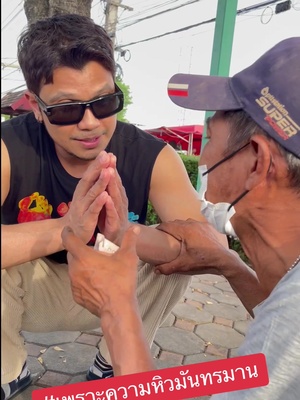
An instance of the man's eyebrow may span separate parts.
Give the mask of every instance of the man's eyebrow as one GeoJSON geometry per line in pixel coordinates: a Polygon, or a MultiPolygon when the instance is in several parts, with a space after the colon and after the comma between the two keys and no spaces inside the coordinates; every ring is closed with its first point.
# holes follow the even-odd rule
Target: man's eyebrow
{"type": "MultiPolygon", "coordinates": [[[[49,103],[52,104],[54,104],[63,99],[70,99],[70,102],[77,102],[84,101],[76,98],[74,98],[75,94],[71,92],[67,92],[59,91],[54,96],[49,99],[49,103]]],[[[108,94],[108,93],[110,90],[108,85],[105,85],[105,86],[98,90],[97,94],[95,94],[91,100],[98,98],[104,95],[104,94],[108,94]]]]}

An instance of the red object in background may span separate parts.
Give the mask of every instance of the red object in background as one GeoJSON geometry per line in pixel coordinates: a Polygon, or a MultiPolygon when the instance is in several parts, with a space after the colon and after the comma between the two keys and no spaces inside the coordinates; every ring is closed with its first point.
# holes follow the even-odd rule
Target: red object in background
{"type": "Polygon", "coordinates": [[[15,110],[21,110],[25,112],[29,112],[32,111],[31,106],[25,94],[23,94],[23,96],[15,101],[15,102],[11,104],[12,109],[15,110]]]}
{"type": "Polygon", "coordinates": [[[152,135],[162,139],[173,147],[177,150],[181,150],[185,152],[190,155],[200,155],[201,149],[202,137],[204,126],[202,125],[185,125],[187,126],[164,127],[157,128],[153,129],[145,129],[146,132],[152,135]]]}
{"type": "Polygon", "coordinates": [[[11,117],[20,115],[32,111],[31,106],[28,100],[27,99],[26,94],[27,90],[20,90],[22,91],[11,92],[7,93],[4,97],[1,98],[1,114],[8,115],[11,117]]]}

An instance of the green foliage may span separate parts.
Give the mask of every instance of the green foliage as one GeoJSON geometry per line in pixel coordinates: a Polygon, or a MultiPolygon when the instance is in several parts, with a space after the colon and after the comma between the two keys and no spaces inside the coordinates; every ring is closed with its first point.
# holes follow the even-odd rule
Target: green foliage
{"type": "Polygon", "coordinates": [[[194,188],[196,189],[197,185],[198,169],[199,156],[189,156],[181,154],[180,156],[184,164],[191,182],[194,188]]]}
{"type": "Polygon", "coordinates": [[[124,106],[122,111],[118,113],[117,118],[120,121],[125,122],[129,122],[126,118],[126,114],[128,106],[131,104],[132,104],[132,97],[131,95],[129,86],[124,83],[121,79],[122,78],[117,78],[116,81],[117,85],[119,86],[122,91],[124,95],[124,106]]]}
{"type": "Polygon", "coordinates": [[[148,205],[146,221],[146,225],[150,225],[159,224],[161,221],[157,214],[156,214],[155,210],[152,205],[150,201],[149,200],[148,205]]]}
{"type": "Polygon", "coordinates": [[[250,266],[251,266],[251,262],[250,261],[246,255],[240,242],[237,238],[229,237],[228,236],[228,240],[229,248],[237,252],[242,260],[250,266]]]}

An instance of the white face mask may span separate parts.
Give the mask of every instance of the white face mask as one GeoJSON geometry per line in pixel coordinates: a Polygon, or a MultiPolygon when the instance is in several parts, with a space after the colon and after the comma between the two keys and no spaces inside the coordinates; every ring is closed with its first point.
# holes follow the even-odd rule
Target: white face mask
{"type": "Polygon", "coordinates": [[[210,202],[205,199],[205,195],[207,188],[208,174],[203,175],[207,170],[207,165],[200,165],[198,168],[198,172],[201,185],[198,194],[201,201],[201,211],[204,216],[210,224],[211,223],[215,228],[215,229],[221,233],[232,236],[237,237],[237,236],[231,223],[230,220],[235,213],[236,212],[234,208],[230,203],[222,202],[214,204],[210,202]]]}

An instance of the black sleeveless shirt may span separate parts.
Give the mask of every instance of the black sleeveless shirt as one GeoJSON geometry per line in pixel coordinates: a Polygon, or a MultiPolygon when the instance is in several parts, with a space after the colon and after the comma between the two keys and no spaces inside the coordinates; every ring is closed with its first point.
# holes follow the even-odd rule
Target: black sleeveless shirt
{"type": "MultiPolygon", "coordinates": [[[[66,213],[79,179],[71,176],[63,168],[56,154],[53,141],[47,132],[43,124],[38,123],[32,112],[1,123],[1,136],[8,150],[11,166],[10,191],[1,209],[2,219],[2,224],[13,224],[52,218],[59,218],[66,213]]],[[[146,219],[151,175],[156,158],[166,143],[139,129],[133,125],[124,123],[118,121],[115,131],[106,149],[107,152],[112,152],[117,158],[117,169],[121,177],[129,201],[128,214],[129,220],[144,224],[146,219]]],[[[63,251],[49,257],[59,262],[66,262],[65,252],[63,251]]]]}

